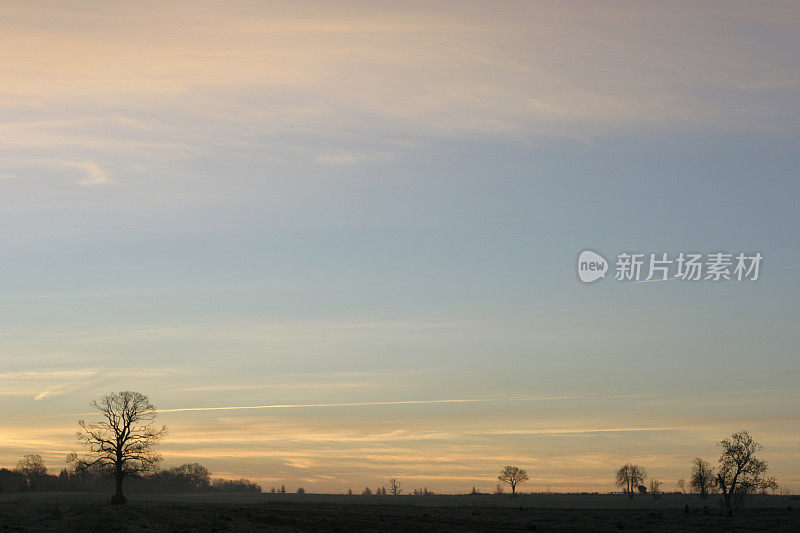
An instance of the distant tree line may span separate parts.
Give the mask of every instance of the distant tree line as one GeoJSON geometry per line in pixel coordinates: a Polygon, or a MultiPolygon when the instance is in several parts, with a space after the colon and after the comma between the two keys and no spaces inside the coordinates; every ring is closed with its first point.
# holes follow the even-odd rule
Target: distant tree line
{"type": "MultiPolygon", "coordinates": [[[[55,491],[64,492],[108,492],[115,490],[115,484],[113,467],[81,463],[73,453],[67,457],[68,467],[63,469],[57,474],[50,474],[40,455],[34,454],[22,457],[14,469],[0,468],[0,492],[10,493],[17,492],[55,491]]],[[[131,478],[127,484],[126,492],[135,493],[168,493],[261,492],[261,486],[246,479],[228,480],[211,477],[207,468],[197,463],[187,463],[168,469],[155,471],[146,476],[131,478]]]]}

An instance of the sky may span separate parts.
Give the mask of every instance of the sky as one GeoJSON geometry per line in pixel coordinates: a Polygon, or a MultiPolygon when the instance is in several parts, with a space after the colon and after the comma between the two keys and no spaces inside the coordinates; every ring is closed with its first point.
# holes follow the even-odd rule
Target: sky
{"type": "Polygon", "coordinates": [[[81,449],[75,438],[78,418],[91,419],[90,401],[107,392],[132,389],[149,395],[171,433],[160,447],[165,467],[200,461],[216,476],[321,493],[376,487],[396,476],[407,490],[425,487],[440,492],[491,491],[504,464],[520,465],[531,475],[524,490],[613,490],[614,470],[625,461],[640,463],[670,491],[696,455],[715,462],[719,440],[743,428],[765,445],[763,455],[782,487],[800,491],[799,246],[800,142],[800,5],[792,2],[215,2],[5,1],[0,8],[0,466],[11,467],[25,453],[40,453],[53,472],[63,467],[66,454],[81,449]],[[612,262],[617,252],[760,252],[764,258],[758,281],[631,283],[607,279],[584,285],[576,276],[576,257],[584,248],[600,252],[612,262]]]}

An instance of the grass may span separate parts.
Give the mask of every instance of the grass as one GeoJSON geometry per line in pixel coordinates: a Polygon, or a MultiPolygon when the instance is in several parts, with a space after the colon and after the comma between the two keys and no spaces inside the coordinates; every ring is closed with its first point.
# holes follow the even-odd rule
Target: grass
{"type": "MultiPolygon", "coordinates": [[[[603,506],[624,497],[611,495],[521,495],[515,498],[491,496],[368,496],[273,494],[211,494],[146,497],[134,495],[127,506],[111,506],[106,503],[108,498],[94,494],[34,493],[25,495],[3,495],[0,499],[0,527],[5,531],[315,531],[559,531],[701,531],[705,533],[717,531],[800,531],[800,509],[788,510],[788,499],[777,497],[759,502],[771,506],[751,507],[733,518],[722,515],[718,508],[693,506],[687,515],[683,506],[645,507],[646,499],[630,501],[628,507],[603,506]]],[[[711,503],[697,498],[689,503],[711,503]]]]}

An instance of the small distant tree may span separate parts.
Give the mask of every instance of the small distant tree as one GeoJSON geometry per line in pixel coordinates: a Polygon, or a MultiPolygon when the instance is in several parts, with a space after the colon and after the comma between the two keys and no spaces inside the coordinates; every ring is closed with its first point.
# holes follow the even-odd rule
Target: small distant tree
{"type": "Polygon", "coordinates": [[[123,480],[127,477],[135,477],[154,470],[161,457],[152,449],[167,433],[166,426],[157,427],[154,423],[157,415],[155,407],[146,396],[137,392],[124,391],[105,395],[91,402],[91,406],[98,410],[102,416],[101,420],[89,423],[79,420],[81,429],[77,434],[78,440],[88,448],[89,458],[81,462],[83,467],[101,465],[113,469],[116,485],[116,492],[111,504],[124,504],[126,500],[122,492],[123,480]]]}
{"type": "Polygon", "coordinates": [[[477,495],[478,493],[478,492],[475,486],[473,486],[472,489],[471,494],[473,495],[477,495]]]}
{"type": "Polygon", "coordinates": [[[362,495],[371,495],[372,493],[371,489],[369,487],[365,487],[363,491],[362,490],[362,495]]]}
{"type": "Polygon", "coordinates": [[[662,492],[661,490],[662,482],[654,478],[650,482],[649,490],[654,499],[660,498],[662,492]]]}
{"type": "Polygon", "coordinates": [[[281,494],[286,493],[286,490],[285,485],[281,485],[280,492],[281,494]]]}
{"type": "Polygon", "coordinates": [[[305,489],[301,487],[297,489],[297,494],[303,494],[305,493],[305,489]]]}
{"type": "Polygon", "coordinates": [[[270,492],[274,494],[275,492],[276,494],[276,490],[274,486],[273,486],[270,491],[270,492]]]}
{"type": "Polygon", "coordinates": [[[503,490],[504,488],[502,484],[497,484],[495,490],[495,494],[501,495],[502,493],[503,495],[503,490]]]}
{"type": "Polygon", "coordinates": [[[685,479],[681,478],[676,483],[677,488],[686,495],[686,484],[685,479]]]}
{"type": "Polygon", "coordinates": [[[348,489],[347,493],[348,495],[352,495],[353,493],[352,489],[348,489]]]}
{"type": "Polygon", "coordinates": [[[386,494],[387,489],[393,495],[399,495],[403,490],[400,486],[400,482],[395,478],[390,478],[390,479],[386,487],[384,487],[384,494],[386,494]]]}
{"type": "Polygon", "coordinates": [[[514,466],[508,465],[499,473],[498,480],[509,485],[512,490],[512,495],[516,495],[516,486],[529,480],[526,470],[514,466]]]}
{"type": "Polygon", "coordinates": [[[774,478],[765,478],[764,475],[768,468],[767,463],[756,456],[764,447],[756,441],[744,430],[733,434],[729,437],[720,441],[719,445],[722,449],[715,483],[723,495],[724,503],[729,515],[733,515],[734,509],[742,505],[749,495],[759,490],[777,487],[777,483],[774,478]]]}
{"type": "Polygon", "coordinates": [[[631,500],[634,496],[634,491],[646,480],[646,470],[641,466],[628,463],[619,468],[616,474],[616,485],[622,488],[624,493],[628,495],[631,500]]]}
{"type": "Polygon", "coordinates": [[[716,477],[715,470],[710,464],[697,456],[692,462],[691,467],[690,487],[704,499],[708,497],[708,495],[714,491],[715,487],[715,481],[716,477]]]}

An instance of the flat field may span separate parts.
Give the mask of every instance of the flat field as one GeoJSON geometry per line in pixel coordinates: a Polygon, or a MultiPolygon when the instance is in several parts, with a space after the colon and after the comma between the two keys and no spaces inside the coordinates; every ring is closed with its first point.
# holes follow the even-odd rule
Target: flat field
{"type": "Polygon", "coordinates": [[[506,496],[486,495],[396,496],[359,496],[308,494],[204,494],[157,496],[131,495],[128,505],[117,507],[106,504],[108,497],[95,494],[56,493],[0,494],[0,529],[5,531],[376,531],[656,531],[800,531],[800,500],[784,496],[757,497],[736,517],[723,516],[715,499],[702,500],[681,495],[666,495],[659,500],[638,496],[632,501],[618,495],[560,494],[506,496]]]}

